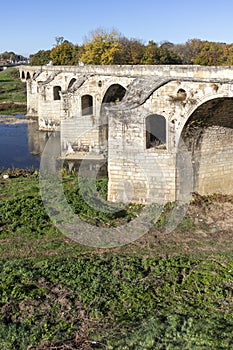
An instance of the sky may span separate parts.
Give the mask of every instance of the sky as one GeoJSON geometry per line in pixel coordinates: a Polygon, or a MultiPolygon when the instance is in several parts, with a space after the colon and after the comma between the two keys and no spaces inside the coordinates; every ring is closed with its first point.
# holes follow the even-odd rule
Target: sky
{"type": "Polygon", "coordinates": [[[82,44],[90,33],[100,28],[110,31],[116,28],[124,37],[140,39],[146,44],[149,40],[153,40],[157,43],[168,41],[178,44],[194,38],[211,41],[233,43],[233,0],[227,0],[142,0],[35,0],[13,0],[1,2],[0,10],[1,14],[1,27],[0,52],[11,51],[26,57],[41,50],[47,50],[53,48],[56,42],[56,37],[63,37],[74,44],[82,44]]]}

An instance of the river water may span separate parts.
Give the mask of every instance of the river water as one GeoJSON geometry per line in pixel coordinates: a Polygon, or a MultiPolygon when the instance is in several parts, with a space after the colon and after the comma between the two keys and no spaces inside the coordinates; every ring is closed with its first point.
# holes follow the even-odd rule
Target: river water
{"type": "MultiPolygon", "coordinates": [[[[24,169],[40,169],[40,158],[46,144],[52,132],[39,131],[37,120],[29,120],[22,115],[0,117],[0,171],[17,168],[24,169]]],[[[106,176],[107,172],[107,165],[102,163],[102,161],[91,161],[85,161],[82,166],[87,169],[87,173],[92,175],[97,173],[102,176],[106,176]]],[[[80,161],[70,159],[72,160],[65,160],[61,165],[69,171],[73,170],[77,171],[80,165],[80,161]]]]}
{"type": "Polygon", "coordinates": [[[40,156],[49,137],[49,132],[43,132],[38,130],[38,125],[37,121],[28,120],[22,115],[17,115],[13,117],[0,117],[0,170],[10,169],[14,168],[35,169],[39,169],[40,165],[40,156]]]}

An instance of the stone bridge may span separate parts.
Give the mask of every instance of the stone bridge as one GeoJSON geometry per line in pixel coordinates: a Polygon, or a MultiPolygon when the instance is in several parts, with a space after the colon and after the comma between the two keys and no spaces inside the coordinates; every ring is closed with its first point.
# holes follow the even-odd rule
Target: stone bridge
{"type": "Polygon", "coordinates": [[[41,66],[35,67],[23,66],[19,68],[21,79],[27,82],[27,115],[38,118],[40,130],[50,130],[61,129],[61,151],[64,156],[72,152],[71,157],[83,158],[87,154],[100,159],[105,158],[108,164],[109,190],[108,197],[110,201],[147,203],[186,200],[192,191],[202,194],[222,193],[233,195],[233,67],[219,67],[181,66],[41,66]]]}

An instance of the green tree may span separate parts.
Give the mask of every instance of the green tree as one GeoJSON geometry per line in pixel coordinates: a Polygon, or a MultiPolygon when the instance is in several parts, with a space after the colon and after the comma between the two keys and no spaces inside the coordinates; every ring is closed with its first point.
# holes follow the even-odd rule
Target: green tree
{"type": "Polygon", "coordinates": [[[141,62],[144,64],[151,65],[160,64],[160,54],[158,46],[153,40],[150,40],[147,45],[146,45],[144,54],[141,62]]]}
{"type": "Polygon", "coordinates": [[[193,63],[196,64],[208,66],[219,65],[223,64],[222,63],[222,59],[224,52],[224,44],[214,42],[210,42],[206,41],[207,42],[204,42],[203,46],[200,52],[197,56],[197,57],[193,59],[193,63]]]}
{"type": "Polygon", "coordinates": [[[173,51],[166,48],[160,47],[159,50],[160,60],[160,64],[182,64],[182,59],[174,52],[173,51]]]}
{"type": "Polygon", "coordinates": [[[143,64],[152,64],[150,65],[157,64],[181,64],[182,62],[181,58],[175,53],[164,45],[159,47],[158,46],[154,41],[149,41],[145,49],[145,52],[142,61],[143,64]]]}
{"type": "Polygon", "coordinates": [[[39,65],[44,65],[48,63],[51,59],[50,52],[51,54],[51,50],[41,50],[36,53],[37,54],[30,55],[30,65],[34,66],[39,65]]]}

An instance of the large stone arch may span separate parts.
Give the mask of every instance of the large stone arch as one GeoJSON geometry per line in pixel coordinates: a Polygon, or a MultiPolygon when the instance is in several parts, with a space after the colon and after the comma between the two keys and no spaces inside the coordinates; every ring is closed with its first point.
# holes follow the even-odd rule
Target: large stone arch
{"type": "Polygon", "coordinates": [[[198,96],[194,96],[193,102],[191,97],[191,103],[186,103],[180,111],[180,115],[176,115],[174,116],[176,120],[175,124],[176,124],[175,128],[176,138],[175,142],[176,146],[178,145],[181,135],[183,129],[185,125],[190,117],[200,106],[209,101],[220,98],[233,98],[233,91],[230,84],[225,84],[217,83],[219,84],[209,83],[205,84],[207,89],[212,90],[207,92],[205,89],[200,89],[199,85],[196,86],[195,83],[190,83],[190,89],[188,92],[188,99],[190,98],[189,94],[193,92],[194,90],[198,90],[198,96]]]}
{"type": "MultiPolygon", "coordinates": [[[[223,93],[210,96],[205,96],[203,99],[199,100],[186,117],[185,122],[180,130],[179,135],[178,150],[185,148],[185,152],[187,151],[192,164],[193,174],[193,191],[205,195],[216,193],[233,194],[233,94],[229,93],[223,93]]],[[[180,175],[182,169],[177,168],[177,180],[181,182],[180,175]]],[[[179,187],[178,182],[176,187],[179,187]]]]}

